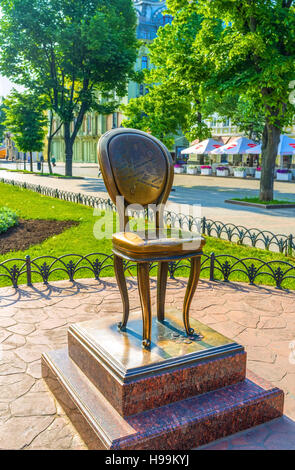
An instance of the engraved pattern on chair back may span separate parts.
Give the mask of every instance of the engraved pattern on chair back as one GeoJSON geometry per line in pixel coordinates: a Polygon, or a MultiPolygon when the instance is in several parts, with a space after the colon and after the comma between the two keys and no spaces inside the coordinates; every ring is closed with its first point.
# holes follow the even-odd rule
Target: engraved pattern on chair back
{"type": "MultiPolygon", "coordinates": [[[[132,204],[139,204],[145,208],[150,204],[164,204],[167,200],[172,187],[174,174],[172,157],[167,149],[159,140],[144,132],[134,129],[120,128],[105,133],[100,139],[98,145],[98,159],[105,184],[112,200],[116,205],[116,196],[124,196],[124,206],[132,204]]],[[[161,220],[163,215],[157,213],[157,228],[162,222],[161,220]]],[[[121,208],[117,206],[120,216],[121,208]]],[[[126,225],[126,217],[124,216],[125,223],[126,225]]]]}

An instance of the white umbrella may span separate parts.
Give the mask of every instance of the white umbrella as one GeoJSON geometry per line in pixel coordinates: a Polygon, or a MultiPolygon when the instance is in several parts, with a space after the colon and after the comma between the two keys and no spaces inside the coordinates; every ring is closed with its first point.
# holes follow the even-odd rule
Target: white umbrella
{"type": "Polygon", "coordinates": [[[241,138],[238,138],[234,141],[227,144],[211,152],[213,154],[245,154],[247,149],[256,147],[257,143],[249,139],[244,137],[239,137],[241,138]]]}
{"type": "Polygon", "coordinates": [[[223,145],[219,142],[211,138],[209,138],[192,146],[181,151],[181,154],[205,154],[210,153],[215,149],[217,149],[223,145]]]}
{"type": "MultiPolygon", "coordinates": [[[[290,137],[286,135],[281,135],[280,139],[280,143],[279,143],[277,155],[288,155],[295,154],[295,139],[290,137]]],[[[245,153],[261,154],[262,152],[262,144],[258,145],[252,149],[247,150],[245,153]]]]}
{"type": "Polygon", "coordinates": [[[261,154],[262,150],[262,144],[260,144],[251,149],[250,147],[248,150],[245,151],[246,154],[252,153],[250,154],[261,154]]]}

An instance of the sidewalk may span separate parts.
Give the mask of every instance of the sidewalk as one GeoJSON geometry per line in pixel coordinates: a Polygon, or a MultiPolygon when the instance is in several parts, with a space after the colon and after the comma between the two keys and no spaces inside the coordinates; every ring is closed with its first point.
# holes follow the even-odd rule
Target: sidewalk
{"type": "MultiPolygon", "coordinates": [[[[201,216],[225,223],[231,223],[235,225],[241,225],[247,228],[257,228],[270,231],[276,234],[295,234],[295,209],[278,209],[270,210],[251,207],[236,206],[223,202],[227,199],[236,197],[257,196],[259,189],[259,181],[217,177],[215,178],[203,176],[187,175],[175,175],[174,184],[174,189],[169,198],[169,208],[176,212],[189,213],[189,208],[193,205],[197,206],[195,214],[201,216]]],[[[102,179],[88,177],[80,180],[62,179],[10,172],[0,170],[0,178],[27,182],[48,187],[107,198],[107,192],[102,179]]],[[[295,183],[275,182],[275,198],[280,199],[287,199],[295,202],[295,183]]],[[[89,170],[97,172],[97,166],[84,167],[74,166],[74,175],[83,170],[89,170]]]]}
{"type": "MultiPolygon", "coordinates": [[[[67,329],[71,324],[105,316],[118,316],[122,310],[120,294],[114,279],[110,278],[100,283],[92,279],[84,279],[73,284],[68,281],[53,282],[48,285],[36,284],[32,287],[22,286],[16,291],[11,288],[0,288],[0,325],[1,329],[0,386],[0,449],[84,449],[85,445],[69,421],[60,405],[49,391],[41,376],[40,358],[43,352],[66,347],[67,343],[67,329]]],[[[295,293],[278,292],[275,288],[252,287],[242,283],[217,283],[201,280],[191,306],[191,316],[244,346],[247,352],[249,369],[285,392],[284,417],[207,446],[216,449],[295,449],[295,365],[290,358],[290,343],[295,340],[295,293]]],[[[167,305],[182,309],[186,280],[173,281],[169,280],[167,288],[167,305]]],[[[133,314],[141,308],[136,284],[132,279],[128,284],[133,314]]],[[[156,283],[152,281],[153,312],[155,308],[156,283]]]]}

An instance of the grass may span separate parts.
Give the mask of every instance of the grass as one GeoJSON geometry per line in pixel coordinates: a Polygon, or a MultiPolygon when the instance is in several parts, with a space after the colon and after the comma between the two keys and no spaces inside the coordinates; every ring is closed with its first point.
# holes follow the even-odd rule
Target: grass
{"type": "MultiPolygon", "coordinates": [[[[85,255],[95,252],[111,254],[111,238],[105,238],[95,239],[94,233],[101,227],[105,231],[103,235],[111,235],[114,229],[114,221],[115,215],[111,212],[100,212],[89,207],[44,196],[29,190],[0,183],[0,203],[15,211],[21,219],[40,219],[73,220],[78,221],[79,225],[72,227],[61,234],[50,238],[42,243],[31,247],[25,251],[12,251],[0,256],[0,263],[11,258],[19,258],[23,260],[26,255],[30,255],[31,259],[46,255],[57,257],[67,254],[78,254],[85,255]]],[[[294,259],[281,254],[237,244],[211,237],[206,237],[207,242],[205,246],[204,253],[208,255],[213,251],[216,255],[226,254],[242,258],[253,257],[265,261],[287,261],[295,266],[294,259]]],[[[231,275],[230,280],[248,282],[244,274],[237,272],[231,275]]],[[[267,275],[263,275],[258,278],[257,283],[269,285],[275,284],[267,275]]],[[[66,274],[61,271],[56,271],[49,280],[57,280],[67,278],[66,274]]],[[[87,269],[78,271],[77,278],[94,277],[87,269]]],[[[111,265],[102,272],[100,276],[114,276],[113,269],[111,265]]],[[[284,287],[295,288],[295,281],[291,279],[285,281],[284,287]]],[[[188,269],[180,268],[177,272],[178,276],[188,276],[188,269]]],[[[0,276],[0,286],[9,285],[8,279],[0,276]]],[[[42,278],[38,274],[33,274],[33,282],[40,282],[42,278]]],[[[203,278],[209,278],[209,270],[201,272],[203,278]]],[[[25,283],[27,279],[23,276],[19,279],[20,284],[25,283]]],[[[232,260],[222,257],[222,263],[227,260],[232,264],[232,260]]],[[[253,262],[256,267],[260,266],[260,262],[253,262]]],[[[12,262],[10,268],[14,264],[24,264],[12,262]]],[[[131,272],[135,275],[135,271],[131,268],[131,272]]],[[[2,267],[0,274],[4,272],[2,267]]]]}
{"type": "Polygon", "coordinates": [[[233,198],[233,200],[244,202],[254,203],[256,204],[271,205],[290,204],[295,203],[295,201],[277,200],[265,201],[261,201],[258,197],[254,197],[250,198],[247,197],[243,198],[233,198]]]}

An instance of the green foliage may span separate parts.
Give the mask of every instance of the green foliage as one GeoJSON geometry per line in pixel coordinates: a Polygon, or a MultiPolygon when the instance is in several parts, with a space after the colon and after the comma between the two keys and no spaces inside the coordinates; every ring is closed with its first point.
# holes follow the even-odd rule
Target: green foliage
{"type": "Polygon", "coordinates": [[[10,228],[17,224],[18,222],[18,218],[16,213],[10,209],[6,207],[0,207],[0,234],[5,232],[10,228]]]}
{"type": "MultiPolygon", "coordinates": [[[[220,89],[205,87],[208,71],[204,65],[204,59],[201,54],[196,48],[196,38],[201,34],[203,27],[203,18],[192,3],[168,1],[169,13],[174,15],[173,23],[159,29],[158,36],[150,46],[150,58],[155,68],[145,71],[143,79],[150,91],[147,95],[131,100],[127,106],[121,107],[128,119],[124,121],[122,125],[138,128],[150,132],[166,142],[171,142],[172,136],[180,130],[186,135],[187,139],[191,141],[197,138],[201,140],[211,136],[211,132],[204,123],[205,119],[218,112],[221,121],[231,118],[233,124],[237,126],[251,138],[260,138],[264,127],[264,115],[254,104],[247,99],[242,97],[236,92],[229,95],[225,93],[220,93],[220,89]]],[[[208,37],[212,35],[215,42],[222,29],[221,21],[217,22],[207,31],[208,37]]]]}
{"type": "Polygon", "coordinates": [[[6,111],[6,106],[3,101],[3,98],[0,97],[0,143],[2,142],[4,138],[5,126],[4,122],[6,118],[6,114],[5,109],[6,111]]]}
{"type": "Polygon", "coordinates": [[[110,105],[105,98],[109,96],[114,103],[114,92],[119,96],[125,95],[126,85],[136,59],[137,44],[136,35],[136,16],[131,0],[55,0],[1,0],[2,15],[0,22],[0,33],[1,53],[0,68],[3,75],[48,98],[50,109],[56,113],[65,127],[65,138],[67,162],[67,171],[71,173],[72,150],[73,144],[86,112],[92,109],[109,112],[110,105]],[[70,123],[74,121],[74,128],[70,129],[70,123]],[[102,101],[97,104],[98,96],[102,101]]]}
{"type": "Polygon", "coordinates": [[[20,93],[14,90],[5,101],[6,108],[6,119],[4,123],[6,127],[12,134],[15,142],[19,150],[25,152],[42,151],[44,144],[44,140],[46,132],[47,120],[45,112],[45,103],[37,96],[31,93],[27,92],[20,93]]]}
{"type": "Polygon", "coordinates": [[[218,112],[222,118],[229,117],[248,135],[253,138],[262,138],[262,152],[261,199],[273,199],[273,174],[280,134],[286,125],[293,125],[294,109],[291,98],[290,87],[295,75],[295,12],[294,1],[276,0],[201,0],[195,3],[188,0],[167,0],[168,11],[174,18],[172,24],[162,28],[150,48],[151,61],[155,68],[145,73],[145,81],[151,90],[150,94],[130,104],[125,111],[127,117],[139,127],[147,128],[149,124],[159,132],[155,135],[166,134],[163,130],[166,124],[167,135],[176,131],[178,126],[190,140],[207,137],[208,129],[204,129],[203,120],[214,112],[218,112]],[[161,115],[160,126],[157,122],[157,115],[161,115]]]}

